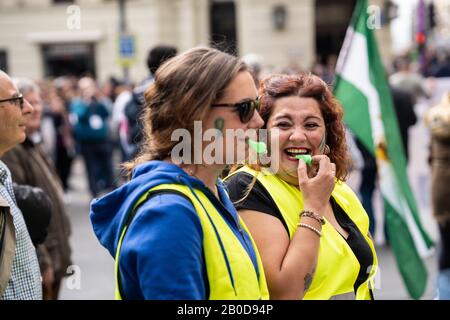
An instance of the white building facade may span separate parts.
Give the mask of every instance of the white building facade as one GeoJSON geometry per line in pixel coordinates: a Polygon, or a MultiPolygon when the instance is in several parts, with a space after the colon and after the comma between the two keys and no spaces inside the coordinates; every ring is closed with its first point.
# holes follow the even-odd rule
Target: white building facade
{"type": "MultiPolygon", "coordinates": [[[[316,58],[318,51],[331,52],[343,38],[355,0],[336,1],[328,0],[178,0],[126,0],[125,5],[126,28],[134,40],[134,53],[133,62],[129,67],[130,80],[138,81],[148,75],[145,61],[148,50],[159,44],[175,45],[180,52],[198,45],[210,45],[217,32],[227,32],[235,42],[238,54],[256,53],[261,55],[266,65],[281,67],[294,63],[303,68],[309,68],[316,58]]],[[[119,33],[119,9],[118,0],[0,0],[0,65],[15,77],[24,76],[38,79],[66,72],[80,71],[87,68],[101,81],[112,75],[122,77],[123,71],[118,51],[119,33]]],[[[382,47],[386,47],[386,33],[384,33],[382,47]]],[[[371,3],[381,3],[381,0],[375,0],[371,3]]]]}

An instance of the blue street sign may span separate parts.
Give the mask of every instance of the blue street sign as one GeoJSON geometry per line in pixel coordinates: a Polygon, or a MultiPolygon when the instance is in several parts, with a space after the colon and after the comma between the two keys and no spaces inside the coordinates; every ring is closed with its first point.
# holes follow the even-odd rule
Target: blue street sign
{"type": "Polygon", "coordinates": [[[121,35],[119,41],[119,52],[120,58],[125,59],[130,59],[134,58],[135,52],[135,41],[133,36],[129,35],[121,35]]]}
{"type": "Polygon", "coordinates": [[[117,41],[118,49],[117,47],[118,53],[118,62],[121,66],[126,67],[130,66],[135,61],[136,55],[136,40],[135,36],[128,34],[122,34],[118,36],[118,43],[117,41]]]}

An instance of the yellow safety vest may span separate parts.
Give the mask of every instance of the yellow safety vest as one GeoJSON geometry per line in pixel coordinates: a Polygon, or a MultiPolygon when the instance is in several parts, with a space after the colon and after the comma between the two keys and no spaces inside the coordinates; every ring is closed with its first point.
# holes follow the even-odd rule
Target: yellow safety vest
{"type": "MultiPolygon", "coordinates": [[[[317,264],[313,280],[303,299],[323,300],[328,299],[347,299],[370,300],[369,283],[373,289],[373,280],[377,267],[377,258],[372,240],[368,236],[369,219],[359,200],[351,189],[344,182],[336,182],[332,195],[333,197],[359,229],[371,248],[374,259],[373,264],[370,268],[368,279],[359,286],[355,296],[354,285],[360,270],[360,264],[350,247],[345,240],[328,221],[322,227],[322,237],[321,237],[317,264]]],[[[234,173],[245,172],[257,178],[271,196],[278,208],[289,230],[290,240],[296,231],[299,220],[299,214],[303,209],[303,198],[299,189],[281,179],[276,175],[265,169],[259,172],[245,166],[234,173]]]]}
{"type": "MultiPolygon", "coordinates": [[[[147,199],[148,194],[156,191],[169,190],[180,192],[190,200],[199,216],[203,232],[203,249],[209,286],[209,299],[214,300],[251,299],[269,299],[269,295],[262,263],[255,244],[242,220],[238,218],[244,231],[248,233],[253,245],[258,263],[259,277],[247,252],[242,245],[219,212],[205,194],[197,189],[190,189],[187,185],[171,184],[163,184],[151,189],[140,198],[134,207],[133,211],[143,202],[147,199]]],[[[116,299],[122,299],[119,289],[119,261],[121,245],[129,223],[123,229],[118,245],[115,260],[116,286],[116,299]]]]}

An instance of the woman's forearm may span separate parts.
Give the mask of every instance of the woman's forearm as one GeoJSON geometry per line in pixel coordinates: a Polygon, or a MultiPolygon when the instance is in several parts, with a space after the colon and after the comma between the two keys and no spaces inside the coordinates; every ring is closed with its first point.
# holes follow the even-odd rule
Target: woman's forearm
{"type": "MultiPolygon", "coordinates": [[[[275,276],[275,281],[271,281],[271,298],[278,299],[301,299],[309,287],[313,277],[315,268],[317,261],[320,243],[320,236],[306,227],[298,227],[290,243],[283,260],[281,262],[278,273],[275,276]]],[[[314,218],[303,217],[301,222],[318,230],[322,227],[314,218]]]]}

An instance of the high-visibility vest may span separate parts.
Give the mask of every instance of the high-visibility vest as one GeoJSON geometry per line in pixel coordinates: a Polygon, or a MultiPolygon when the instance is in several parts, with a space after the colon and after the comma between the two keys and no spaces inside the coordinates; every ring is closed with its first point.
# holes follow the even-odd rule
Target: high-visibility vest
{"type": "MultiPolygon", "coordinates": [[[[252,299],[270,299],[261,260],[254,241],[250,238],[256,254],[259,276],[249,255],[217,209],[204,193],[197,189],[192,189],[185,185],[175,184],[164,184],[150,189],[137,202],[133,211],[148,198],[149,193],[164,191],[173,191],[183,194],[191,201],[200,220],[203,232],[203,249],[205,260],[206,270],[209,286],[209,299],[213,300],[252,299]]],[[[116,286],[116,299],[122,299],[119,288],[120,284],[119,263],[121,245],[130,221],[129,221],[123,229],[118,245],[115,260],[116,286]]],[[[242,228],[240,232],[246,232],[250,235],[242,220],[238,218],[242,228]]]]}
{"type": "MultiPolygon", "coordinates": [[[[369,245],[373,255],[373,263],[367,271],[369,275],[367,280],[359,286],[355,294],[354,285],[360,270],[360,265],[352,250],[345,240],[328,221],[322,226],[318,259],[312,282],[303,299],[349,299],[367,300],[371,299],[370,291],[373,287],[373,278],[377,269],[377,259],[373,243],[368,234],[369,222],[368,217],[359,200],[354,193],[345,183],[337,181],[331,195],[356,225],[369,245]]],[[[265,168],[260,172],[245,166],[233,173],[246,172],[256,178],[268,192],[277,206],[288,228],[290,239],[294,236],[300,219],[299,214],[303,209],[303,198],[301,192],[297,187],[286,182],[265,168]]]]}

